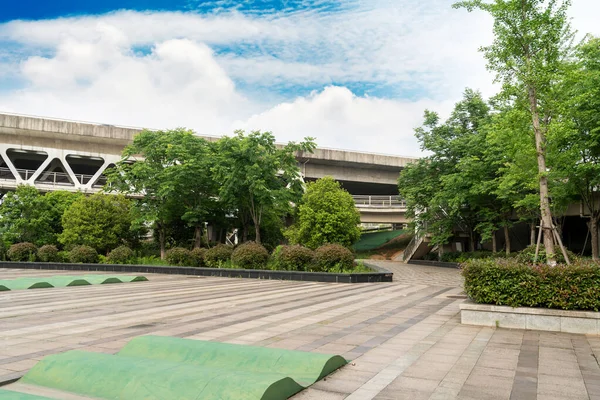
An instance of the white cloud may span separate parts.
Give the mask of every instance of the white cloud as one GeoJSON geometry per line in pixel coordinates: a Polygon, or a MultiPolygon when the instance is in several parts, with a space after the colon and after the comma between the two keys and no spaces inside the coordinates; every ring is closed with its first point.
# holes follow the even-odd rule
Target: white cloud
{"type": "Polygon", "coordinates": [[[414,102],[389,100],[356,96],[345,87],[328,86],[323,91],[314,93],[307,97],[298,98],[292,102],[282,103],[262,113],[253,116],[246,121],[235,123],[236,127],[252,130],[268,127],[280,141],[297,140],[306,136],[315,137],[320,146],[334,148],[346,148],[350,146],[354,149],[388,154],[409,155],[419,154],[420,150],[413,136],[412,127],[420,125],[424,109],[434,108],[444,113],[449,112],[453,105],[453,101],[439,102],[428,100],[421,100],[414,102]]]}
{"type": "MultiPolygon", "coordinates": [[[[369,151],[413,155],[420,154],[412,129],[419,125],[425,107],[446,114],[468,86],[490,95],[496,90],[477,47],[491,42],[491,20],[480,13],[472,14],[451,9],[452,0],[354,1],[342,11],[245,14],[233,11],[211,14],[121,11],[105,15],[62,18],[42,21],[14,21],[0,25],[0,42],[11,46],[0,46],[0,110],[116,124],[162,128],[186,126],[205,134],[225,134],[238,127],[272,130],[280,140],[299,140],[305,136],[317,136],[319,145],[369,151]],[[358,87],[363,84],[376,88],[388,98],[355,95],[343,85],[358,87]],[[320,88],[309,96],[299,97],[292,90],[275,93],[275,89],[304,87],[320,88]],[[23,83],[19,88],[1,86],[8,78],[23,83]],[[244,84],[243,94],[234,82],[244,84]]],[[[578,0],[572,10],[574,28],[600,35],[600,29],[593,17],[600,11],[600,4],[591,0],[578,0]]]]}

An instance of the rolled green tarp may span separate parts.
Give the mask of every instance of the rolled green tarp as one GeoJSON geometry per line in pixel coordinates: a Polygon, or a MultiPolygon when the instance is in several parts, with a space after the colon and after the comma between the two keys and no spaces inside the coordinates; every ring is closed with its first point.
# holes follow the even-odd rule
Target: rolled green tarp
{"type": "Polygon", "coordinates": [[[8,390],[0,389],[0,400],[51,400],[50,398],[44,397],[17,392],[8,390]]]}
{"type": "Polygon", "coordinates": [[[47,356],[37,364],[21,379],[20,383],[36,385],[81,395],[104,399],[151,400],[276,400],[286,399],[304,388],[290,378],[277,373],[259,373],[229,369],[196,366],[190,364],[123,356],[73,350],[60,354],[47,356]]]}
{"type": "Polygon", "coordinates": [[[146,281],[148,280],[143,276],[109,275],[86,275],[82,276],[58,276],[34,278],[21,278],[6,280],[0,280],[0,291],[31,289],[43,288],[62,287],[103,284],[129,282],[146,281]]]}
{"type": "Polygon", "coordinates": [[[271,373],[276,372],[290,377],[303,386],[309,386],[347,363],[343,357],[332,355],[290,350],[224,343],[148,335],[137,337],[128,342],[118,354],[119,356],[136,357],[154,360],[162,360],[214,368],[232,369],[257,373],[271,373]]]}

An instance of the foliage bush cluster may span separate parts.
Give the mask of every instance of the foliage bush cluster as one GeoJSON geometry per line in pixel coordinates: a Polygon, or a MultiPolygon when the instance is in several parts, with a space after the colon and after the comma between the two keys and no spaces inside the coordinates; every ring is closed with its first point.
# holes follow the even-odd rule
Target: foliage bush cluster
{"type": "Polygon", "coordinates": [[[69,261],[72,263],[98,263],[99,259],[97,251],[93,248],[89,246],[85,245],[77,246],[72,248],[69,252],[69,261]]]}
{"type": "Polygon", "coordinates": [[[39,261],[46,262],[56,262],[60,261],[60,257],[59,252],[57,247],[53,245],[44,245],[37,250],[37,257],[39,261]]]}
{"type": "Polygon", "coordinates": [[[207,267],[212,268],[218,268],[230,261],[233,251],[232,247],[222,244],[220,244],[207,250],[204,256],[204,260],[207,267]]]}
{"type": "Polygon", "coordinates": [[[130,262],[134,256],[134,253],[132,249],[126,246],[122,245],[110,251],[106,259],[107,263],[114,264],[126,264],[130,262]]]}
{"type": "Polygon", "coordinates": [[[68,251],[59,251],[55,245],[45,245],[38,249],[31,243],[19,243],[12,246],[8,252],[11,261],[31,261],[85,263],[161,265],[220,268],[263,269],[318,272],[335,272],[339,273],[356,272],[368,272],[369,268],[354,265],[354,254],[347,248],[338,244],[328,244],[320,247],[315,251],[307,247],[296,245],[279,245],[270,256],[266,248],[260,244],[250,241],[236,247],[220,244],[209,249],[201,248],[195,248],[191,251],[181,247],[175,247],[168,250],[164,261],[154,256],[145,257],[139,256],[129,247],[122,245],[109,252],[107,256],[99,255],[95,249],[87,245],[76,246],[68,251]]]}
{"type": "Polygon", "coordinates": [[[477,303],[501,305],[516,307],[539,307],[570,310],[589,310],[600,311],[600,297],[598,293],[600,289],[600,267],[594,263],[577,260],[570,266],[562,264],[555,267],[550,267],[544,264],[531,265],[523,263],[514,257],[510,259],[488,259],[470,260],[463,264],[463,275],[465,279],[465,291],[470,298],[477,303]]]}
{"type": "Polygon", "coordinates": [[[231,256],[231,261],[235,266],[246,269],[260,269],[265,267],[269,259],[269,254],[265,247],[255,242],[251,241],[250,242],[246,242],[236,247],[231,256]]]}
{"type": "Polygon", "coordinates": [[[10,261],[35,261],[36,259],[37,247],[33,243],[27,242],[13,244],[8,250],[7,255],[10,261]]]}
{"type": "Polygon", "coordinates": [[[313,250],[303,246],[297,245],[283,245],[277,247],[273,253],[273,260],[277,269],[283,270],[300,271],[305,270],[313,264],[315,255],[313,250]]]}

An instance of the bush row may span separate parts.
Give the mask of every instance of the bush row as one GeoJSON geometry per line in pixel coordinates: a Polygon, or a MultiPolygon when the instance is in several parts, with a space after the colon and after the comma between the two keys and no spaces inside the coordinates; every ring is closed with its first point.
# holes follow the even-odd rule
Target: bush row
{"type": "MultiPolygon", "coordinates": [[[[337,244],[330,244],[324,245],[314,250],[298,245],[283,245],[276,248],[272,255],[260,244],[253,242],[247,242],[235,247],[220,244],[209,249],[197,248],[190,250],[179,247],[169,249],[166,253],[166,260],[169,265],[184,266],[218,268],[231,266],[246,269],[255,269],[270,268],[280,270],[305,271],[340,271],[349,270],[354,267],[354,255],[349,249],[337,244]]],[[[134,260],[134,253],[128,246],[120,246],[111,251],[105,258],[101,256],[92,248],[88,246],[77,246],[68,251],[59,251],[56,246],[48,245],[37,248],[33,243],[19,243],[11,246],[8,252],[8,256],[11,261],[31,261],[85,263],[97,263],[101,261],[111,264],[128,264],[134,260]]]]}
{"type": "Polygon", "coordinates": [[[482,259],[470,260],[463,264],[463,273],[465,280],[465,291],[470,298],[477,303],[501,305],[516,307],[538,307],[571,310],[600,310],[600,267],[594,263],[577,260],[570,266],[560,264],[554,268],[543,264],[534,265],[521,262],[518,257],[509,259],[482,259]]]}

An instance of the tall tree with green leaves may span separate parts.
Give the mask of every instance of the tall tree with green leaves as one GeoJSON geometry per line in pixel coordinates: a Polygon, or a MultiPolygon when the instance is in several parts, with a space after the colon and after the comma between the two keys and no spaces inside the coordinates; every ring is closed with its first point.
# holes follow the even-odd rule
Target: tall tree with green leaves
{"type": "Polygon", "coordinates": [[[115,195],[98,193],[88,197],[82,197],[73,202],[62,216],[63,231],[59,236],[59,242],[68,247],[78,245],[86,245],[92,247],[98,251],[105,254],[119,245],[127,243],[131,236],[132,217],[131,210],[131,202],[122,195],[115,195]]]}
{"type": "Polygon", "coordinates": [[[340,183],[336,181],[331,177],[325,177],[316,181],[307,184],[306,190],[298,207],[295,223],[286,233],[291,242],[304,245],[313,249],[325,244],[334,243],[349,247],[360,239],[360,214],[351,195],[341,187],[340,183]]]}
{"type": "Polygon", "coordinates": [[[600,255],[598,245],[598,226],[600,219],[600,207],[598,203],[598,190],[600,186],[600,38],[589,37],[576,48],[577,57],[571,65],[572,69],[564,82],[563,91],[564,98],[563,119],[563,128],[556,135],[558,161],[557,166],[563,180],[576,193],[586,209],[584,213],[589,215],[589,230],[591,238],[592,258],[597,261],[600,255]]]}
{"type": "Polygon", "coordinates": [[[195,245],[199,247],[203,225],[215,211],[217,188],[211,172],[211,166],[215,164],[211,144],[204,139],[194,135],[192,131],[181,129],[164,131],[144,131],[135,136],[133,143],[124,149],[122,159],[113,170],[109,172],[109,189],[136,196],[144,197],[137,203],[140,217],[152,224],[157,233],[162,259],[165,255],[168,227],[171,222],[182,219],[195,228],[195,245]]]}
{"type": "Polygon", "coordinates": [[[494,19],[494,42],[489,46],[481,48],[488,62],[488,68],[496,73],[496,80],[503,83],[505,90],[512,90],[526,98],[532,124],[532,132],[535,140],[538,171],[541,220],[544,228],[544,244],[549,264],[555,265],[555,244],[552,230],[553,222],[549,199],[546,140],[549,127],[554,121],[556,106],[553,97],[565,59],[568,55],[572,38],[567,15],[570,0],[496,0],[489,2],[481,0],[469,0],[455,3],[453,7],[466,9],[472,11],[477,9],[489,13],[494,19]]]}
{"type": "Polygon", "coordinates": [[[220,200],[229,206],[240,218],[247,214],[253,223],[255,232],[255,241],[261,243],[261,235],[260,230],[265,212],[277,210],[283,215],[291,210],[291,203],[297,203],[302,195],[302,183],[300,179],[300,173],[295,156],[298,151],[313,152],[316,146],[312,138],[307,138],[301,143],[291,142],[284,146],[280,146],[275,143],[275,137],[269,132],[254,131],[246,135],[244,131],[237,130],[233,137],[224,137],[217,142],[216,147],[217,159],[212,169],[220,187],[219,194],[220,200]]]}
{"type": "Polygon", "coordinates": [[[9,244],[20,242],[31,242],[39,246],[46,244],[51,244],[56,243],[56,234],[52,226],[53,221],[51,209],[45,198],[35,187],[28,185],[19,185],[14,192],[10,192],[6,194],[0,206],[0,233],[2,234],[3,240],[9,244]]]}

